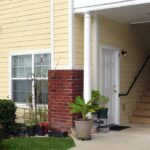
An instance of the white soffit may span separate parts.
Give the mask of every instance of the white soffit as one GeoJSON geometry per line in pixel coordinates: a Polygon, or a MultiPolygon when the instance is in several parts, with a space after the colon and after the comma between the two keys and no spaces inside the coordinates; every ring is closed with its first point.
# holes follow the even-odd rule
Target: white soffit
{"type": "Polygon", "coordinates": [[[116,21],[124,23],[130,23],[134,24],[135,23],[139,23],[150,22],[150,2],[149,4],[145,4],[130,6],[115,8],[104,10],[102,10],[95,13],[99,13],[101,15],[116,21]]]}
{"type": "Polygon", "coordinates": [[[93,12],[98,14],[109,18],[123,23],[139,23],[150,22],[150,0],[74,0],[74,12],[77,13],[93,12]]]}

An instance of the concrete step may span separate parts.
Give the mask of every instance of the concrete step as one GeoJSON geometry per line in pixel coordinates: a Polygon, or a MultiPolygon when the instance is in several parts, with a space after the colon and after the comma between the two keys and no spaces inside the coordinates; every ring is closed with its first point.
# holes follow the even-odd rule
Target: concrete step
{"type": "Polygon", "coordinates": [[[130,119],[131,124],[132,123],[143,124],[150,124],[150,117],[142,117],[136,116],[132,116],[130,119]]]}
{"type": "Polygon", "coordinates": [[[137,109],[150,110],[150,104],[148,103],[143,103],[141,102],[137,104],[137,109]]]}
{"type": "Polygon", "coordinates": [[[145,89],[150,90],[150,86],[149,85],[145,87],[147,88],[145,89]]]}
{"type": "Polygon", "coordinates": [[[140,116],[143,117],[141,116],[146,117],[150,117],[150,110],[142,110],[138,109],[133,112],[133,116],[140,116]]]}
{"type": "Polygon", "coordinates": [[[141,97],[140,101],[143,103],[150,103],[150,97],[141,97]]]}
{"type": "Polygon", "coordinates": [[[146,96],[150,97],[150,90],[145,90],[144,92],[144,96],[146,96]]]}

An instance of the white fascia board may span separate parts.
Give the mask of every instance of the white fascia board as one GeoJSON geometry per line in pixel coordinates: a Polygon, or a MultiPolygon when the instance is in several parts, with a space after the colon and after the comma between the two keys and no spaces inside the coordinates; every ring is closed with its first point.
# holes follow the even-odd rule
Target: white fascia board
{"type": "Polygon", "coordinates": [[[110,3],[96,4],[96,6],[93,2],[93,5],[88,5],[84,7],[74,7],[74,13],[81,13],[90,12],[102,10],[107,9],[121,7],[130,6],[144,4],[150,3],[150,0],[126,0],[117,2],[110,3]]]}
{"type": "Polygon", "coordinates": [[[68,27],[69,31],[67,32],[69,32],[68,36],[69,35],[68,39],[69,37],[69,44],[68,42],[69,46],[69,67],[70,69],[74,69],[74,22],[73,24],[74,20],[73,5],[73,0],[68,0],[68,21],[69,29],[68,27]]]}
{"type": "Polygon", "coordinates": [[[50,7],[51,5],[50,9],[51,23],[51,30],[50,28],[51,32],[51,42],[50,40],[51,46],[51,53],[52,57],[51,55],[52,63],[52,69],[56,68],[55,67],[55,59],[54,61],[55,58],[54,53],[55,55],[54,50],[54,0],[51,0],[50,3],[50,7]]]}
{"type": "Polygon", "coordinates": [[[128,1],[130,0],[91,0],[93,1],[89,0],[81,0],[83,1],[79,0],[74,0],[74,8],[88,7],[89,6],[96,5],[94,6],[98,5],[102,5],[107,4],[121,2],[128,1]]]}

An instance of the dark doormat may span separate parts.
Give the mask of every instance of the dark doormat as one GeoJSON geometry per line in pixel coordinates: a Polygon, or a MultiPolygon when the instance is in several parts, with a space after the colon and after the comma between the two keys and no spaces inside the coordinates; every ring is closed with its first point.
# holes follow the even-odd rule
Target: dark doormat
{"type": "Polygon", "coordinates": [[[124,126],[116,125],[112,125],[109,127],[111,131],[119,131],[130,128],[129,126],[124,126]]]}

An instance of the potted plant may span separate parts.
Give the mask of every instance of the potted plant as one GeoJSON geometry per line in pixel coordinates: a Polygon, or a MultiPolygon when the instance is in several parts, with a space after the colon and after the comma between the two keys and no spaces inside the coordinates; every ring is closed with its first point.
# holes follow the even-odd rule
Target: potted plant
{"type": "Polygon", "coordinates": [[[34,136],[36,135],[43,136],[48,133],[48,129],[49,125],[47,121],[47,108],[45,107],[41,108],[43,107],[38,107],[37,111],[35,113],[35,111],[31,106],[29,110],[26,114],[25,121],[27,128],[27,132],[28,136],[34,136]]]}
{"type": "Polygon", "coordinates": [[[28,112],[26,112],[24,118],[25,116],[25,123],[27,127],[27,132],[28,136],[35,136],[36,134],[36,129],[37,131],[36,127],[37,129],[36,125],[37,121],[36,118],[36,114],[33,108],[32,101],[32,96],[28,96],[27,103],[29,110],[28,108],[28,112]]]}
{"type": "Polygon", "coordinates": [[[31,113],[30,111],[29,116],[29,117],[26,122],[27,130],[28,137],[29,136],[35,136],[37,131],[37,129],[35,117],[35,113],[33,112],[31,113]]]}
{"type": "Polygon", "coordinates": [[[37,111],[38,117],[38,121],[39,123],[37,125],[37,134],[42,136],[48,133],[48,129],[49,125],[47,121],[48,115],[48,111],[46,107],[45,105],[45,107],[41,107],[39,106],[37,111]]]}
{"type": "Polygon", "coordinates": [[[87,140],[91,139],[91,134],[92,126],[93,122],[91,118],[90,120],[88,117],[88,114],[91,113],[96,112],[100,107],[97,105],[96,105],[92,103],[96,103],[97,99],[94,97],[86,103],[84,99],[79,96],[78,96],[75,101],[76,102],[74,102],[70,104],[71,110],[72,113],[75,114],[81,114],[82,118],[78,120],[75,120],[75,126],[76,134],[78,138],[83,140],[87,140]]]}
{"type": "Polygon", "coordinates": [[[98,118],[100,118],[107,119],[108,117],[108,109],[107,105],[109,101],[109,98],[108,97],[103,95],[99,95],[99,103],[101,107],[102,108],[97,111],[98,118]]]}

